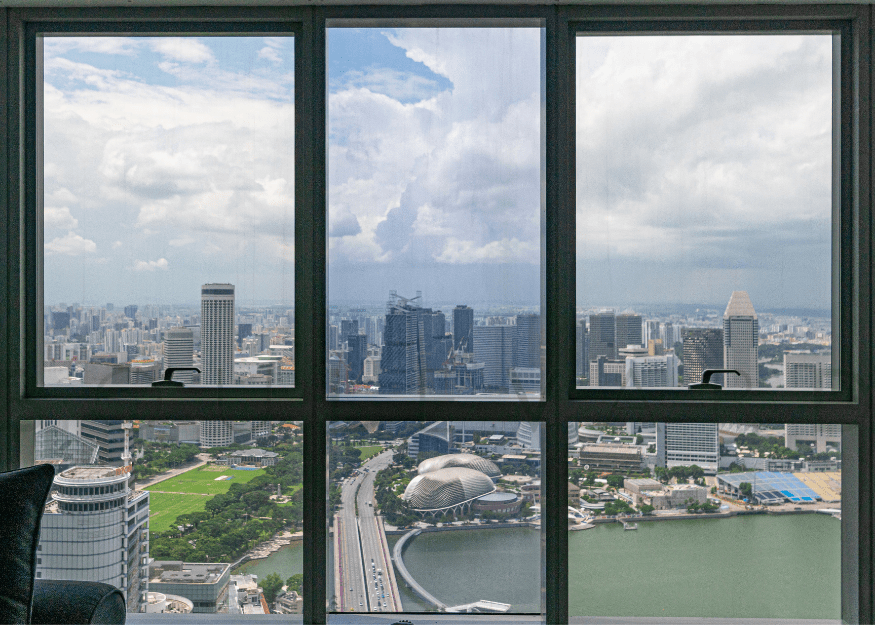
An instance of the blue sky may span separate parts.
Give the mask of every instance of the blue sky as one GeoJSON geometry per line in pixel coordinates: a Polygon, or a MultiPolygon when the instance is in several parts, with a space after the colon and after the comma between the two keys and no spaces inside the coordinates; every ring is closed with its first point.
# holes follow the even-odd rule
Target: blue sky
{"type": "MultiPolygon", "coordinates": [[[[722,305],[733,290],[747,290],[757,308],[830,306],[831,40],[822,36],[580,38],[577,50],[577,298],[580,306],[675,302],[722,305]]],[[[292,304],[294,288],[293,40],[289,37],[111,38],[48,38],[45,43],[45,302],[169,304],[195,301],[202,282],[233,282],[240,302],[292,304]]],[[[538,304],[540,288],[541,31],[537,29],[330,29],[328,34],[329,136],[328,289],[331,302],[382,303],[392,289],[409,296],[421,289],[426,303],[538,304]]]]}

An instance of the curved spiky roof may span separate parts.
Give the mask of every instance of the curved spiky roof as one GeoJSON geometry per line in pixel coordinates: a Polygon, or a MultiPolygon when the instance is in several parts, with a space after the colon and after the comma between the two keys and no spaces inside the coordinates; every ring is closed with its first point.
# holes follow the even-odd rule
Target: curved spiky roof
{"type": "Polygon", "coordinates": [[[483,473],[470,468],[455,467],[436,470],[414,477],[408,485],[402,497],[412,509],[419,511],[430,511],[446,509],[472,500],[496,490],[492,480],[483,473]]]}
{"type": "Polygon", "coordinates": [[[420,475],[446,468],[459,467],[477,470],[491,478],[499,477],[501,473],[497,465],[491,461],[476,455],[468,453],[462,453],[458,454],[448,454],[428,459],[419,464],[418,471],[420,475]]]}

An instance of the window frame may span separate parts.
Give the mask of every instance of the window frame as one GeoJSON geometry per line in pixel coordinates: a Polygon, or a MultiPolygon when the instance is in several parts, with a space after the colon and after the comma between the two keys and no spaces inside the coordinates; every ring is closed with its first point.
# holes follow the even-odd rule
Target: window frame
{"type": "MultiPolygon", "coordinates": [[[[395,417],[404,420],[441,419],[448,406],[445,402],[408,400],[345,402],[326,398],[327,245],[326,20],[376,20],[382,25],[393,19],[436,21],[542,19],[545,26],[546,212],[542,226],[542,283],[547,345],[544,400],[537,402],[453,402],[454,420],[545,421],[543,535],[551,544],[544,552],[547,571],[567,571],[567,421],[589,420],[829,423],[851,424],[843,436],[846,490],[857,495],[848,502],[842,522],[842,619],[849,622],[874,621],[872,577],[873,465],[871,335],[873,327],[871,284],[871,164],[872,6],[847,5],[680,5],[662,6],[470,5],[334,6],[155,8],[0,8],[0,63],[6,72],[6,89],[0,89],[0,142],[8,147],[2,153],[6,228],[2,229],[4,265],[0,311],[5,321],[5,375],[0,385],[7,411],[0,425],[0,460],[7,469],[17,467],[22,422],[43,417],[104,420],[128,417],[133,409],[147,408],[154,418],[205,419],[301,420],[304,424],[305,560],[312,564],[304,581],[304,623],[341,622],[343,615],[327,613],[327,422],[337,420],[395,417]],[[732,400],[696,394],[681,400],[648,391],[580,393],[574,388],[575,285],[575,212],[574,41],[580,24],[695,28],[699,25],[763,24],[771,21],[786,28],[791,22],[843,22],[849,37],[843,39],[841,110],[842,209],[850,212],[839,245],[853,262],[833,269],[851,278],[852,287],[839,293],[843,366],[841,398],[832,393],[732,393],[732,400]],[[72,389],[36,388],[37,333],[41,283],[35,254],[42,249],[36,204],[34,103],[35,75],[33,59],[28,60],[28,35],[41,24],[78,24],[124,28],[147,24],[156,32],[208,32],[235,23],[295,25],[295,283],[296,389],[72,389]]],[[[544,578],[544,622],[568,622],[568,575],[549,575],[544,578]]]]}

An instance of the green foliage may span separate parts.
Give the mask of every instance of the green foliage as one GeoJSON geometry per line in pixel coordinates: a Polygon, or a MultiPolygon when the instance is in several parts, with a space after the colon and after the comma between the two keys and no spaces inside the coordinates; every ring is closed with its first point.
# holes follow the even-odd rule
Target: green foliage
{"type": "Polygon", "coordinates": [[[647,504],[643,504],[639,506],[639,509],[644,516],[650,516],[655,508],[651,505],[647,504]]]}
{"type": "Polygon", "coordinates": [[[741,495],[747,498],[752,497],[753,489],[751,484],[747,482],[743,482],[739,484],[739,491],[741,495]]]}
{"type": "Polygon", "coordinates": [[[283,587],[283,579],[276,573],[272,572],[258,582],[263,590],[263,592],[265,599],[269,604],[274,602],[277,595],[283,587]]]}
{"type": "Polygon", "coordinates": [[[624,483],[624,477],[621,475],[617,475],[614,474],[606,476],[606,480],[609,486],[613,487],[618,489],[623,487],[624,483]]]}
{"type": "Polygon", "coordinates": [[[303,596],[303,581],[304,577],[303,574],[293,574],[286,582],[288,590],[297,592],[299,595],[303,596]]]}
{"type": "Polygon", "coordinates": [[[623,500],[616,500],[605,504],[604,514],[610,516],[620,514],[630,514],[636,512],[628,503],[623,500]]]}

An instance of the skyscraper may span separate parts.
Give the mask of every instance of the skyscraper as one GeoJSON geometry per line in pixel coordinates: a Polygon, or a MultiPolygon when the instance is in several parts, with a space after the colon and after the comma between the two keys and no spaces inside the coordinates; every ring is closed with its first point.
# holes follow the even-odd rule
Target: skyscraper
{"type": "MultiPolygon", "coordinates": [[[[719,328],[686,328],[683,334],[684,385],[688,385],[701,382],[702,372],[707,369],[718,369],[723,368],[723,330],[719,328]]],[[[722,384],[723,374],[718,374],[710,378],[712,382],[722,384]]]]}
{"type": "Polygon", "coordinates": [[[473,309],[465,305],[457,305],[453,311],[453,346],[456,351],[462,349],[467,352],[475,352],[474,345],[473,330],[474,324],[473,309]]]}
{"type": "Polygon", "coordinates": [[[426,368],[425,338],[420,313],[422,309],[410,300],[396,295],[393,293],[392,298],[387,305],[380,375],[379,380],[380,394],[412,394],[425,392],[427,379],[426,368]]]}
{"type": "Polygon", "coordinates": [[[828,390],[832,388],[831,369],[831,354],[813,354],[809,352],[791,351],[784,353],[784,366],[785,388],[806,389],[824,389],[828,390]]]}
{"type": "Polygon", "coordinates": [[[365,335],[356,333],[346,337],[348,349],[347,363],[349,367],[348,375],[348,379],[356,382],[360,382],[363,374],[363,364],[367,354],[367,338],[365,335]]]}
{"type": "Polygon", "coordinates": [[[585,319],[577,321],[576,328],[576,377],[580,378],[588,376],[588,362],[589,336],[585,319]]]}
{"type": "Polygon", "coordinates": [[[473,335],[476,348],[475,356],[477,360],[485,363],[484,378],[484,384],[488,389],[507,392],[510,382],[510,370],[513,365],[513,339],[515,327],[510,325],[498,325],[484,326],[478,325],[473,327],[473,335]]]}
{"type": "Polygon", "coordinates": [[[758,378],[757,350],[758,346],[758,320],[748,294],[743,291],[734,291],[730,299],[723,317],[723,342],[724,368],[737,370],[741,375],[727,374],[724,380],[724,388],[758,388],[758,378]]]}
{"type": "Polygon", "coordinates": [[[210,385],[228,385],[233,382],[234,318],[235,292],[233,284],[206,284],[202,286],[201,303],[201,315],[202,383],[210,385]]]}
{"type": "MultiPolygon", "coordinates": [[[[616,360],[617,354],[615,316],[614,311],[606,311],[601,313],[590,315],[589,322],[589,352],[588,357],[590,363],[595,362],[599,356],[604,356],[609,360],[616,360]]],[[[593,385],[591,380],[590,385],[593,385]]]]}
{"type": "Polygon", "coordinates": [[[516,328],[514,340],[514,351],[513,366],[519,368],[533,368],[540,369],[541,321],[540,315],[532,314],[526,314],[516,316],[516,328]]]}
{"type": "Polygon", "coordinates": [[[669,468],[677,466],[689,466],[694,464],[700,467],[707,473],[716,474],[719,460],[718,423],[672,423],[658,422],[657,427],[657,466],[669,468]]]}
{"type": "Polygon", "coordinates": [[[616,316],[615,322],[616,326],[616,341],[617,349],[622,349],[629,345],[637,345],[644,346],[642,322],[642,316],[631,313],[623,313],[616,316]]]}
{"type": "Polygon", "coordinates": [[[662,356],[630,357],[625,359],[625,386],[636,388],[649,388],[666,387],[673,388],[678,386],[678,359],[674,354],[662,356]]]}

